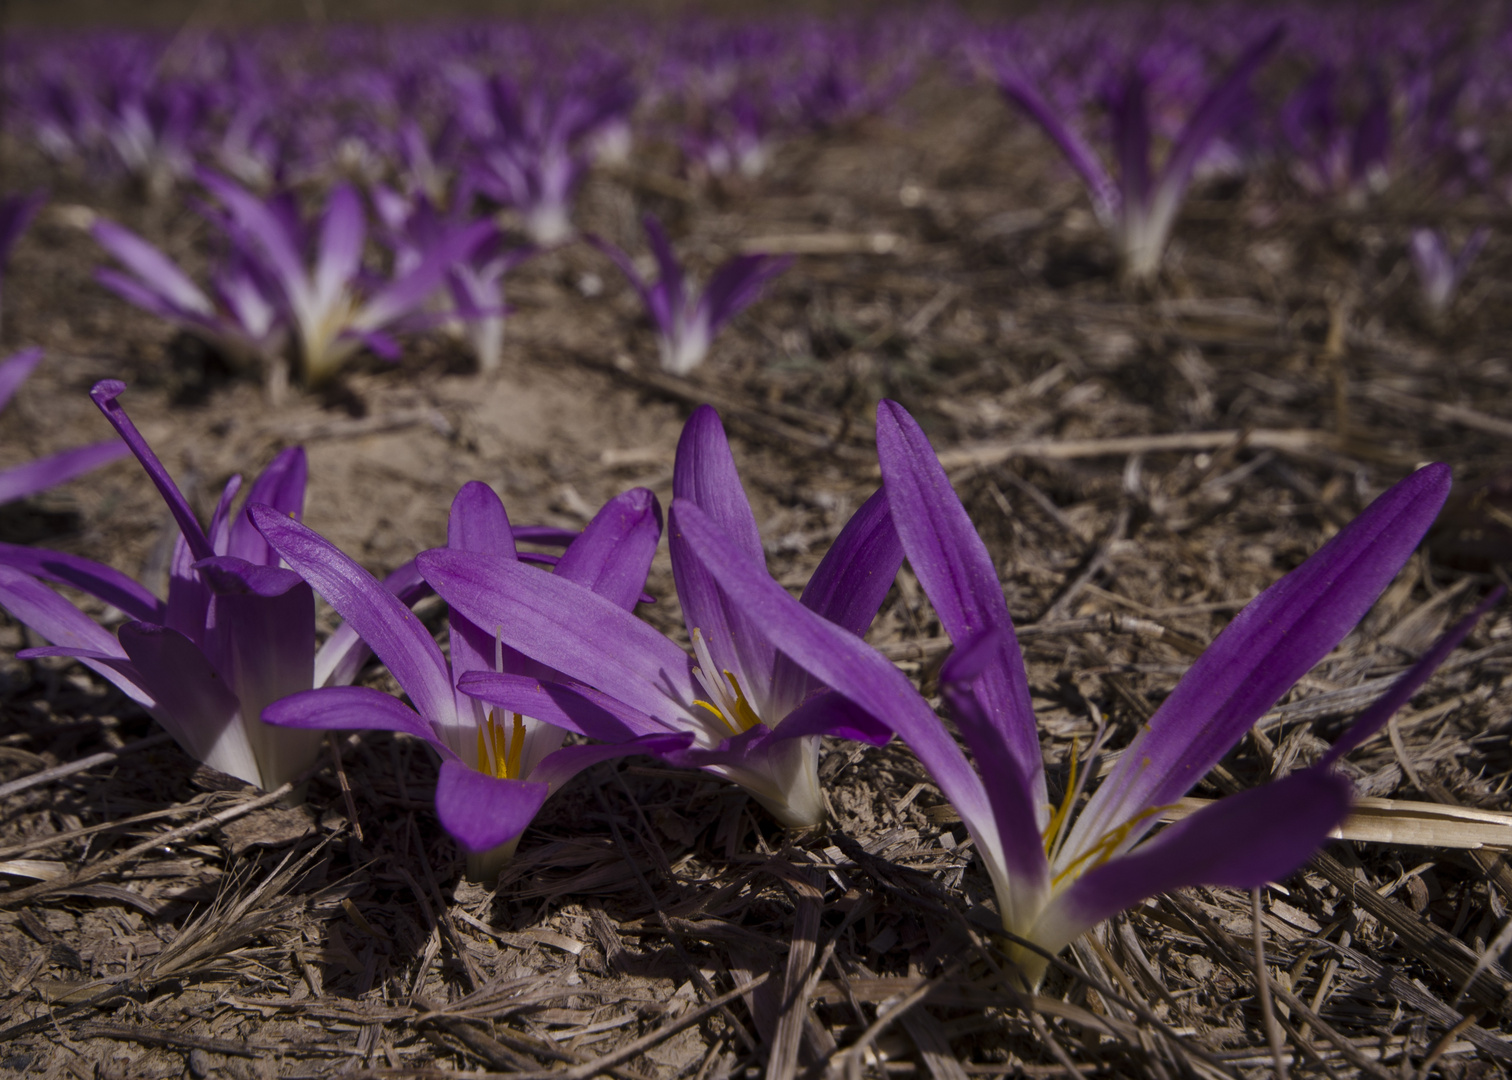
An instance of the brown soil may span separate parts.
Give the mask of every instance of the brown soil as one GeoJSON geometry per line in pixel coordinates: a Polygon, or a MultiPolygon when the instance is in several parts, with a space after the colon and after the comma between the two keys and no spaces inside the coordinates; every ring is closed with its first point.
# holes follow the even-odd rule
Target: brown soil
{"type": "MultiPolygon", "coordinates": [[[[1145,296],[1121,288],[1083,198],[1041,140],[991,93],[930,78],[890,121],[784,146],[769,177],[744,191],[683,190],[658,151],[627,174],[592,178],[578,223],[639,251],[638,214],[654,209],[702,270],[753,237],[900,237],[895,250],[806,256],[718,340],[710,361],[685,382],[661,377],[631,293],[606,260],[580,244],[528,263],[512,278],[513,319],[502,373],[482,379],[454,344],[416,339],[398,366],[360,365],[327,397],[300,396],[270,411],[257,384],[222,375],[202,349],[92,283],[98,252],[74,223],[86,205],[193,259],[199,241],[181,204],[150,205],[52,172],[10,145],[10,187],[49,186],[54,202],[19,245],[5,281],[4,346],[46,345],[48,359],[0,419],[0,466],[109,434],[85,393],[98,377],[126,378],[124,403],[204,514],[231,473],[253,474],[282,447],[303,441],[312,457],[308,523],[380,573],[443,539],[446,506],[460,483],[481,478],[501,491],[514,521],[577,525],[607,496],[645,484],[666,504],[679,425],[696,401],[720,406],[779,581],[797,586],[878,479],[869,434],[878,397],[898,398],[926,425],[997,562],[1024,641],[1054,785],[1072,744],[1107,716],[1120,746],[1231,615],[1419,461],[1440,459],[1471,480],[1512,466],[1507,231],[1493,238],[1449,322],[1424,317],[1404,254],[1408,226],[1496,217],[1474,202],[1431,205],[1397,191],[1361,213],[1317,207],[1267,184],[1199,190],[1177,229],[1163,279],[1145,296]],[[1092,441],[1184,432],[1233,432],[1195,452],[1092,441]]],[[[0,1073],[97,1077],[415,1075],[458,1069],[633,1077],[788,1075],[829,1062],[851,1075],[1247,1075],[1272,1068],[1255,987],[1249,896],[1205,889],[1150,901],[1068,952],[1034,1002],[1011,991],[990,933],[991,891],[951,812],[906,750],[830,746],[823,767],[835,816],[828,829],[790,836],[734,788],[639,761],[591,770],[546,805],[496,892],[470,885],[431,808],[434,760],[402,736],[346,738],[300,809],[266,805],[162,743],[4,798],[0,840],[0,1073]]],[[[1510,878],[1492,849],[1465,850],[1452,820],[1425,846],[1346,842],[1263,897],[1262,935],[1293,1075],[1505,1072],[1512,983],[1496,963],[1510,878]],[[1494,938],[1490,967],[1462,994],[1472,964],[1494,938]]],[[[1395,726],[1352,756],[1362,795],[1506,810],[1508,778],[1508,617],[1489,617],[1395,726]]],[[[1363,703],[1349,688],[1401,669],[1491,580],[1423,557],[1412,563],[1364,623],[1194,794],[1210,798],[1308,760],[1363,703]]],[[[4,661],[0,783],[151,735],[151,721],[77,666],[4,661]]],[[[0,537],[82,552],[161,585],[173,524],[139,468],[129,460],[0,514],[0,537]]],[[[930,690],[943,650],[932,613],[905,571],[871,636],[930,690]]],[[[682,633],[664,555],[651,574],[654,624],[682,633]]],[[[0,640],[8,652],[31,639],[6,622],[0,640]]]]}

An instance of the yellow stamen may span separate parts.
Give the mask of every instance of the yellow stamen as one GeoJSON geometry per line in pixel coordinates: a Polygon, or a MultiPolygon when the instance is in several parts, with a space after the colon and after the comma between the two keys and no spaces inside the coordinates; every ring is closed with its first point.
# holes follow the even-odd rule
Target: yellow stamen
{"type": "Polygon", "coordinates": [[[746,697],[735,675],[728,670],[724,670],[724,674],[735,691],[736,704],[735,709],[741,732],[751,729],[761,723],[760,719],[746,697]]]}
{"type": "Polygon", "coordinates": [[[1147,807],[1128,821],[1106,833],[1094,846],[1084,852],[1052,878],[1052,887],[1057,888],[1070,877],[1078,877],[1088,869],[1093,869],[1108,862],[1114,855],[1133,829],[1150,817],[1163,812],[1171,806],[1147,807]]]}
{"type": "Polygon", "coordinates": [[[512,738],[510,730],[498,721],[497,710],[489,712],[485,726],[478,729],[478,770],[497,779],[519,779],[521,774],[523,751],[526,733],[522,715],[513,713],[512,738]]]}
{"type": "Polygon", "coordinates": [[[732,723],[718,707],[711,703],[702,699],[695,699],[693,703],[695,706],[699,706],[709,711],[729,728],[733,734],[740,734],[742,730],[732,723]]]}
{"type": "Polygon", "coordinates": [[[1073,740],[1070,753],[1070,767],[1064,795],[1061,804],[1055,811],[1046,828],[1043,839],[1047,857],[1051,855],[1059,835],[1067,820],[1077,791],[1078,764],[1077,743],[1073,740]]]}

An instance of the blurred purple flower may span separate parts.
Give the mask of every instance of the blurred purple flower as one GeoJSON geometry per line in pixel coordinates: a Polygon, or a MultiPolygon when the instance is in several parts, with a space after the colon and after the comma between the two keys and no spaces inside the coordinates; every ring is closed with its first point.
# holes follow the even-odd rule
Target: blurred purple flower
{"type": "MultiPolygon", "coordinates": [[[[789,828],[823,822],[827,811],[817,772],[819,737],[828,734],[883,744],[890,735],[875,721],[820,685],[769,636],[765,622],[739,611],[690,548],[677,523],[680,507],[691,507],[734,537],[728,545],[766,577],[760,538],[717,413],[703,405],[689,419],[679,444],[673,480],[675,498],[670,543],[673,572],[694,656],[616,604],[557,574],[547,575],[497,556],[448,548],[421,553],[416,562],[438,593],[475,625],[494,628],[504,644],[563,674],[557,681],[478,671],[459,678],[458,688],[491,704],[609,741],[656,735],[692,735],[687,749],[657,752],[669,762],[704,769],[739,784],[789,828]]],[[[881,492],[867,501],[845,526],[795,605],[838,633],[857,639],[869,628],[903,558],[881,492]]]]}
{"type": "Polygon", "coordinates": [[[1277,47],[1285,33],[1279,25],[1247,47],[1226,77],[1212,86],[1195,105],[1157,174],[1151,166],[1152,120],[1148,104],[1148,78],[1138,64],[1131,65],[1124,79],[1110,90],[1109,107],[1118,177],[1116,181],[1081,135],[1046,100],[1019,67],[1002,64],[996,73],[1000,89],[1046,132],[1085,184],[1096,214],[1113,239],[1124,272],[1135,280],[1149,279],[1157,270],[1176,217],[1196,168],[1216,140],[1238,120],[1246,108],[1249,79],[1277,47]]]}
{"type": "Polygon", "coordinates": [[[1457,255],[1451,254],[1447,240],[1440,230],[1422,228],[1416,229],[1411,233],[1410,254],[1428,308],[1434,316],[1442,316],[1449,308],[1468,269],[1489,238],[1490,230],[1482,225],[1474,230],[1465,241],[1457,255]]]}
{"type": "Polygon", "coordinates": [[[3,278],[3,271],[12,249],[46,199],[45,194],[39,192],[31,195],[11,195],[0,199],[0,278],[3,278]]]}
{"type": "Polygon", "coordinates": [[[627,253],[597,236],[589,240],[615,262],[637,290],[656,329],[662,369],[674,375],[684,376],[704,360],[715,334],[728,321],[758,298],[764,285],[792,265],[792,257],[755,254],[738,256],[722,264],[713,274],[706,288],[700,293],[675,258],[664,229],[653,215],[643,217],[644,228],[660,272],[654,284],[646,282],[627,253]]]}
{"type": "Polygon", "coordinates": [[[1305,190],[1314,195],[1342,195],[1357,202],[1370,192],[1379,192],[1388,181],[1392,131],[1391,101],[1386,80],[1376,72],[1367,81],[1365,100],[1351,120],[1340,109],[1347,85],[1334,65],[1325,63],[1282,107],[1279,117],[1280,132],[1289,146],[1292,173],[1305,190]]]}
{"type": "MultiPolygon", "coordinates": [[[[554,673],[522,657],[454,608],[450,616],[450,663],[412,612],[368,573],[317,534],[268,506],[253,506],[251,516],[276,551],[348,621],[385,664],[415,707],[406,706],[389,694],[366,687],[322,688],[289,697],[264,710],[265,721],[286,728],[402,730],[430,744],[443,759],[435,798],[440,821],[468,853],[470,877],[490,881],[513,855],[519,836],[549,796],[579,771],[597,762],[634,754],[671,751],[687,745],[687,736],[651,734],[641,738],[616,738],[613,745],[562,746],[566,731],[527,712],[499,713],[457,689],[457,680],[472,672],[506,672],[550,679],[554,673]]],[[[638,599],[661,532],[660,512],[650,491],[635,489],[610,501],[557,561],[553,576],[587,592],[619,612],[629,612],[638,599]]],[[[453,502],[448,529],[448,550],[479,553],[517,565],[513,535],[501,500],[484,484],[465,484],[453,502]]]]}
{"type": "MultiPolygon", "coordinates": [[[[119,458],[128,452],[128,448],[115,440],[108,440],[65,451],[18,466],[0,471],[0,504],[19,500],[72,479],[101,465],[119,458]]],[[[4,407],[43,357],[42,348],[31,348],[0,362],[0,410],[4,407]]]]}

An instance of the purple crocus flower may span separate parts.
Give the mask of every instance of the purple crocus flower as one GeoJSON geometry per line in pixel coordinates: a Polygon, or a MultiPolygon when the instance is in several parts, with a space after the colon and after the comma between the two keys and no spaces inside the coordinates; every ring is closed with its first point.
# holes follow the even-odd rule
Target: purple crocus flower
{"type": "MultiPolygon", "coordinates": [[[[675,527],[669,536],[674,577],[693,648],[693,655],[618,605],[557,574],[546,575],[497,556],[448,548],[424,552],[416,559],[425,578],[452,607],[476,625],[495,627],[503,643],[563,674],[559,682],[478,671],[460,678],[457,686],[489,703],[604,739],[690,733],[690,747],[658,755],[671,762],[704,769],[738,783],[785,825],[796,828],[821,823],[827,812],[817,773],[819,736],[834,735],[882,744],[890,733],[812,677],[769,636],[765,623],[736,608],[675,527]]],[[[838,634],[860,640],[888,591],[903,558],[880,490],[848,521],[796,604],[838,634]]],[[[716,520],[743,561],[763,565],[760,537],[717,414],[706,405],[693,412],[680,440],[673,479],[675,498],[716,520]]]]}
{"type": "Polygon", "coordinates": [[[1195,171],[1214,141],[1238,120],[1246,105],[1249,79],[1281,42],[1283,27],[1277,26],[1246,49],[1227,76],[1200,100],[1172,144],[1163,166],[1154,175],[1151,164],[1152,122],[1148,101],[1148,78],[1136,63],[1109,95],[1110,118],[1119,178],[1115,181],[1086,141],[1046,100],[1019,68],[1000,67],[997,76],[1001,91],[1035,121],[1055,143],[1086,186],[1097,216],[1112,237],[1125,273],[1135,280],[1149,279],[1156,272],[1176,216],[1195,171]]]}
{"type": "Polygon", "coordinates": [[[1490,236],[1489,228],[1482,226],[1474,230],[1466,240],[1457,255],[1451,254],[1447,240],[1441,231],[1423,228],[1413,230],[1410,243],[1411,259],[1422,289],[1423,296],[1431,313],[1436,317],[1441,316],[1447,311],[1468,269],[1490,236]]]}
{"type": "MultiPolygon", "coordinates": [[[[128,452],[128,448],[115,440],[108,440],[71,449],[15,467],[0,471],[0,505],[24,498],[77,477],[101,465],[119,458],[128,452]]],[[[4,407],[43,357],[44,351],[35,346],[0,362],[0,410],[4,407]]]]}
{"type": "Polygon", "coordinates": [[[684,376],[703,361],[715,334],[723,325],[758,298],[765,284],[791,266],[792,258],[755,254],[738,256],[720,265],[701,294],[676,260],[665,231],[655,217],[647,213],[642,222],[659,269],[659,277],[653,284],[645,281],[626,252],[599,238],[589,239],[618,265],[640,295],[657,332],[662,369],[672,374],[684,376]]]}
{"type": "MultiPolygon", "coordinates": [[[[90,394],[158,487],[180,530],[172,558],[167,603],[113,568],[68,554],[0,544],[0,605],[54,645],[19,652],[17,657],[64,656],[77,658],[151,713],[190,756],[247,782],[272,790],[306,770],[318,752],[319,737],[269,728],[257,719],[265,705],[287,694],[326,681],[350,681],[365,654],[354,634],[338,632],[316,655],[313,593],[297,575],[283,568],[244,514],[230,510],[242,480],[234,476],[222,495],[207,533],[196,520],[183,495],[116,400],[126,385],[105,379],[90,394]],[[124,612],[128,618],[114,636],[37,579],[41,578],[74,587],[124,612]]],[[[249,498],[278,505],[281,513],[297,517],[302,512],[306,470],[303,451],[295,447],[280,454],[252,485],[249,498]]]]}
{"type": "Polygon", "coordinates": [[[416,310],[441,286],[448,269],[485,239],[491,226],[481,222],[445,236],[417,265],[372,291],[363,287],[362,260],[367,224],[361,198],[353,186],[339,183],[330,193],[316,239],[314,271],[307,270],[304,255],[311,228],[302,222],[292,202],[283,198],[265,202],[224,177],[202,170],[199,179],[225,206],[227,234],[234,245],[254,262],[276,292],[279,307],[297,333],[306,383],[315,386],[330,379],[345,360],[364,344],[383,357],[397,359],[399,347],[383,331],[416,310]]]}
{"type": "MultiPolygon", "coordinates": [[[[661,733],[625,739],[614,724],[615,745],[563,746],[566,729],[518,712],[501,715],[456,688],[457,678],[478,671],[553,676],[503,644],[502,629],[492,633],[453,608],[450,617],[450,664],[412,611],[368,573],[317,534],[268,506],[253,506],[251,516],[271,546],[341,614],[386,665],[414,705],[412,709],[385,692],[365,687],[324,688],[294,695],[265,709],[263,719],[284,728],[401,730],[428,742],[443,759],[435,798],[440,821],[468,853],[469,877],[491,881],[513,854],[520,835],[552,792],[591,763],[639,753],[670,752],[688,745],[688,736],[661,733]]],[[[661,513],[651,492],[637,488],[610,501],[558,559],[553,577],[627,615],[638,599],[661,532],[661,513]]],[[[497,495],[483,483],[465,484],[453,502],[448,529],[448,551],[476,553],[517,566],[515,545],[507,515],[497,495]]]]}
{"type": "Polygon", "coordinates": [[[1366,101],[1352,122],[1342,117],[1339,105],[1343,87],[1337,67],[1326,63],[1283,105],[1279,117],[1280,132],[1290,147],[1293,172],[1299,183],[1313,195],[1341,194],[1356,202],[1368,192],[1381,190],[1386,184],[1392,132],[1391,101],[1384,79],[1376,72],[1370,77],[1366,101]]]}
{"type": "MultiPolygon", "coordinates": [[[[1469,630],[1475,616],[1458,626],[1369,709],[1318,765],[1217,802],[1146,840],[1163,810],[1190,790],[1265,711],[1350,630],[1400,569],[1430,526],[1450,487],[1447,466],[1430,465],[1393,487],[1303,564],[1247,605],[1190,669],[1077,815],[1087,772],[1071,776],[1059,807],[1050,806],[1027,680],[994,566],[922,432],[901,407],[885,401],[879,409],[878,439],[885,489],[902,547],[957,649],[942,671],[942,687],[978,769],[973,769],[950,734],[904,676],[880,654],[792,601],[701,507],[674,500],[671,523],[741,616],[763,626],[773,644],[828,686],[889,726],[909,744],[960,814],[989,870],[1005,930],[1053,954],[1101,920],[1158,892],[1199,884],[1249,889],[1290,872],[1317,848],[1348,812],[1352,788],[1329,767],[1389,719],[1469,630]]],[[[1011,952],[1033,985],[1046,969],[1043,957],[1016,945],[1011,952]]]]}

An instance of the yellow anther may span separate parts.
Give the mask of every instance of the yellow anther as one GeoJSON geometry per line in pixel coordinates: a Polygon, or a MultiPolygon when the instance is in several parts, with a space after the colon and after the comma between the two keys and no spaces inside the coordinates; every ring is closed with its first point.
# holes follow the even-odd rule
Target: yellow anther
{"type": "Polygon", "coordinates": [[[1079,877],[1087,869],[1093,869],[1108,862],[1135,828],[1150,817],[1165,811],[1169,806],[1147,807],[1129,820],[1104,834],[1095,845],[1085,851],[1052,878],[1052,887],[1058,888],[1069,878],[1079,877]]]}
{"type": "Polygon", "coordinates": [[[1060,833],[1068,818],[1077,792],[1078,760],[1077,743],[1073,739],[1070,755],[1070,767],[1064,795],[1061,804],[1055,811],[1046,828],[1043,839],[1047,857],[1051,855],[1060,833]]]}
{"type": "Polygon", "coordinates": [[[740,732],[746,731],[760,724],[760,719],[746,697],[735,675],[726,669],[723,673],[735,691],[735,710],[740,732]]]}
{"type": "Polygon", "coordinates": [[[523,747],[526,734],[523,718],[520,714],[513,714],[512,732],[497,721],[497,711],[490,711],[485,726],[478,729],[478,770],[497,779],[519,779],[522,766],[523,747]]]}

